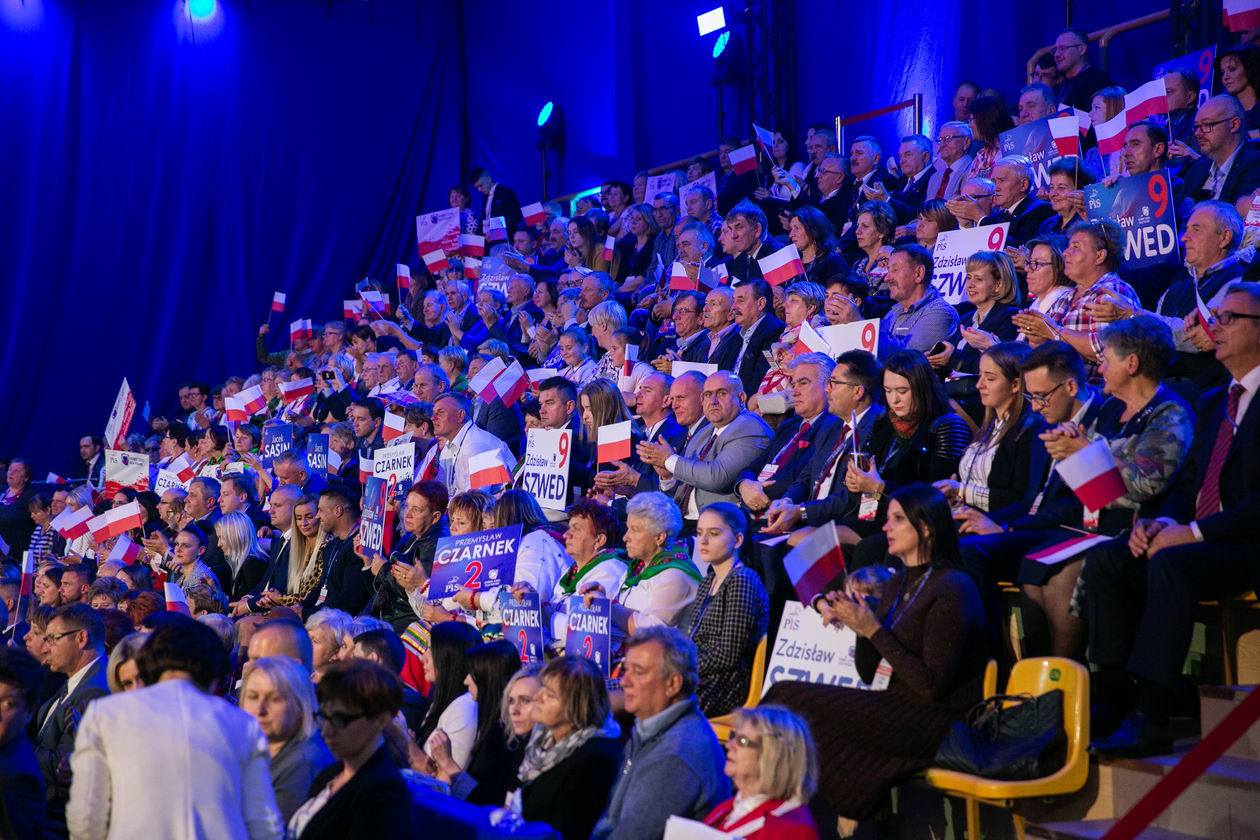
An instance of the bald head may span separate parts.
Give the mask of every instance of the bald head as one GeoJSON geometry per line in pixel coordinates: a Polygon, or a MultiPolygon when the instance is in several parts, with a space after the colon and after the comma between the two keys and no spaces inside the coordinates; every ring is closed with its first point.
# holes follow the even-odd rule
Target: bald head
{"type": "Polygon", "coordinates": [[[715,428],[723,428],[735,419],[743,410],[744,392],[741,380],[730,371],[718,371],[708,377],[705,381],[702,397],[704,415],[715,428]]]}
{"type": "Polygon", "coordinates": [[[303,495],[299,486],[284,484],[276,487],[270,495],[270,516],[273,526],[282,532],[290,530],[292,523],[292,513],[295,502],[303,495]]]}
{"type": "Polygon", "coordinates": [[[1244,140],[1246,112],[1240,102],[1234,97],[1228,94],[1222,94],[1208,99],[1195,116],[1195,126],[1207,126],[1206,130],[1194,133],[1198,139],[1201,151],[1219,165],[1223,164],[1244,140]]]}
{"type": "Polygon", "coordinates": [[[311,640],[304,626],[297,619],[281,618],[266,622],[256,630],[249,642],[248,649],[248,658],[253,661],[270,656],[285,656],[298,662],[309,674],[313,669],[313,650],[311,640]]]}

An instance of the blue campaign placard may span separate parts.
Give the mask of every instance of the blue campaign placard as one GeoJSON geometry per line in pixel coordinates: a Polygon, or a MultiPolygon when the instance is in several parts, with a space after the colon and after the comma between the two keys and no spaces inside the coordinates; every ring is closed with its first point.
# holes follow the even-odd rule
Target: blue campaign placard
{"type": "Polygon", "coordinates": [[[292,448],[294,439],[294,428],[290,423],[263,427],[262,433],[262,442],[260,452],[260,461],[267,470],[271,468],[275,457],[292,448]]]}
{"type": "Polygon", "coordinates": [[[1197,107],[1202,107],[1210,96],[1213,83],[1216,50],[1217,46],[1213,45],[1181,57],[1155,66],[1152,78],[1157,79],[1163,78],[1171,69],[1188,69],[1198,74],[1200,85],[1197,107]]]}
{"type": "Polygon", "coordinates": [[[452,596],[464,587],[474,590],[499,586],[510,586],[514,581],[515,566],[523,526],[517,525],[510,527],[480,531],[458,536],[446,537],[438,540],[432,567],[429,600],[438,600],[452,596]]]}
{"type": "Polygon", "coordinates": [[[583,656],[594,661],[607,677],[610,672],[611,640],[611,601],[606,598],[594,598],[589,608],[585,607],[582,597],[571,597],[567,603],[568,621],[565,649],[566,654],[583,656]]]}
{"type": "Polygon", "coordinates": [[[309,464],[313,473],[321,474],[327,476],[328,470],[329,434],[307,434],[306,445],[309,464]]]}
{"type": "Polygon", "coordinates": [[[1084,187],[1087,215],[1090,220],[1109,219],[1120,225],[1124,235],[1124,265],[1128,268],[1142,268],[1163,263],[1180,261],[1174,202],[1170,178],[1166,170],[1121,178],[1111,187],[1095,184],[1084,187]]]}
{"type": "Polygon", "coordinates": [[[519,603],[510,591],[504,590],[499,593],[500,612],[503,618],[503,627],[504,637],[512,642],[517,648],[522,662],[543,662],[543,636],[541,603],[539,594],[535,592],[524,593],[519,603]]]}
{"type": "Polygon", "coordinates": [[[1039,189],[1049,184],[1049,169],[1052,163],[1060,157],[1049,126],[1049,118],[1044,118],[1020,126],[1000,134],[999,139],[1002,156],[1013,155],[1021,155],[1027,158],[1032,167],[1034,175],[1034,188],[1039,189]]]}
{"type": "Polygon", "coordinates": [[[374,558],[384,555],[388,550],[385,524],[386,516],[386,482],[382,479],[370,476],[364,484],[360,530],[361,544],[367,556],[374,558]]]}

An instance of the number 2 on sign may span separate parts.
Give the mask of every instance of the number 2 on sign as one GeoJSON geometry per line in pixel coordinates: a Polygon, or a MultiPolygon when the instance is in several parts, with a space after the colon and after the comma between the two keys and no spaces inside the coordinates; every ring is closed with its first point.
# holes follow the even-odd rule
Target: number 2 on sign
{"type": "Polygon", "coordinates": [[[480,588],[480,584],[479,577],[482,571],[482,564],[478,561],[473,561],[468,564],[465,570],[470,575],[464,586],[469,589],[476,590],[480,588]]]}
{"type": "Polygon", "coordinates": [[[528,648],[527,635],[524,630],[520,630],[518,634],[519,643],[520,657],[522,663],[527,663],[529,659],[528,648]]]}
{"type": "Polygon", "coordinates": [[[589,636],[585,636],[583,640],[583,656],[588,659],[591,658],[593,650],[593,639],[589,636]]]}

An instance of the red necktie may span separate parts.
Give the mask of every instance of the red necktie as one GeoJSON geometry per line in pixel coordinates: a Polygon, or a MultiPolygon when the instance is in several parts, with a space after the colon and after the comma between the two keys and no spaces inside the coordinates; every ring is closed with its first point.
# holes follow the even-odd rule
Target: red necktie
{"type": "Polygon", "coordinates": [[[426,481],[436,480],[438,474],[440,455],[442,447],[442,441],[438,438],[433,458],[426,467],[422,475],[421,480],[426,481]]]}
{"type": "Polygon", "coordinates": [[[825,468],[821,473],[816,481],[811,494],[813,499],[817,500],[821,487],[827,476],[831,474],[837,467],[838,462],[847,447],[850,427],[847,422],[843,424],[841,438],[828,457],[825,468]]]}
{"type": "Polygon", "coordinates": [[[1235,383],[1229,390],[1225,414],[1218,429],[1196,504],[1196,520],[1202,520],[1220,511],[1220,477],[1224,462],[1232,442],[1241,395],[1245,390],[1242,385],[1235,383]]]}
{"type": "Polygon", "coordinates": [[[780,451],[773,461],[773,463],[777,468],[781,469],[798,449],[804,437],[808,432],[812,424],[808,421],[802,423],[796,434],[780,451]]]}
{"type": "Polygon", "coordinates": [[[944,171],[936,194],[934,198],[939,200],[944,198],[946,194],[952,169],[951,167],[947,167],[944,171]]]}
{"type": "MultiPolygon", "coordinates": [[[[689,484],[684,484],[685,490],[682,500],[679,505],[680,510],[685,518],[688,508],[695,489],[693,485],[689,484]]],[[[709,439],[698,455],[697,462],[704,462],[717,439],[717,431],[715,428],[709,439]]]]}

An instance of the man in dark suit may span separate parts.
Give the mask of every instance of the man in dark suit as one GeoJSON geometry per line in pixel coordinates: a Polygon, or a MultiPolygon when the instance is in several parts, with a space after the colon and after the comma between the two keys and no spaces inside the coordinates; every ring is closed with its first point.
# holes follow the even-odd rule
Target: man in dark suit
{"type": "Polygon", "coordinates": [[[496,217],[503,217],[505,222],[509,242],[523,219],[519,202],[513,190],[497,182],[484,167],[477,166],[472,169],[468,178],[474,187],[485,196],[482,217],[482,234],[488,233],[489,219],[496,217]]]}
{"type": "Polygon", "coordinates": [[[568,474],[568,484],[570,495],[576,490],[582,496],[594,483],[593,463],[596,453],[591,445],[580,440],[582,427],[579,415],[575,414],[577,407],[577,390],[573,383],[562,377],[556,376],[543,381],[539,387],[539,415],[543,428],[560,430],[568,429],[573,432],[571,443],[568,474]]]}
{"type": "MultiPolygon", "coordinates": [[[[649,443],[667,443],[675,453],[685,451],[691,439],[701,432],[707,425],[702,406],[702,394],[706,377],[695,371],[689,371],[671,380],[666,397],[671,410],[666,421],[656,423],[657,429],[646,438],[649,443]]],[[[622,484],[633,484],[636,492],[646,492],[660,489],[660,476],[652,465],[640,461],[636,462],[638,477],[623,473],[616,478],[614,486],[622,484]]],[[[646,395],[649,405],[659,399],[653,390],[646,395]]],[[[645,379],[640,387],[649,382],[645,379]]]]}
{"type": "Polygon", "coordinates": [[[509,280],[506,298],[510,308],[505,317],[506,340],[512,353],[520,360],[525,367],[533,367],[535,363],[528,357],[528,349],[531,339],[528,333],[528,325],[522,326],[522,315],[526,315],[530,324],[535,325],[543,321],[544,316],[542,312],[532,301],[535,288],[534,280],[526,274],[517,274],[509,280]]]}
{"type": "MultiPolygon", "coordinates": [[[[644,439],[654,443],[666,440],[677,451],[688,431],[676,420],[672,411],[670,390],[674,380],[668,373],[655,372],[641,379],[635,391],[636,401],[635,409],[644,429],[644,439]]],[[[631,487],[636,488],[633,492],[644,492],[658,489],[657,475],[653,468],[632,459],[632,463],[614,461],[610,466],[615,468],[596,473],[596,485],[601,491],[628,494],[631,487]]]]}
{"type": "MultiPolygon", "coordinates": [[[[8,822],[15,838],[37,838],[41,836],[46,804],[46,787],[43,774],[24,728],[14,723],[6,728],[0,741],[0,777],[4,781],[1,793],[8,822]]],[[[30,719],[39,706],[39,690],[43,677],[43,672],[38,662],[24,649],[3,646],[0,650],[0,689],[6,708],[16,722],[30,719]]]]}
{"type": "Polygon", "coordinates": [[[185,502],[185,512],[193,518],[194,522],[206,536],[205,549],[200,561],[215,575],[223,592],[231,592],[233,573],[219,545],[214,525],[223,516],[218,506],[218,499],[221,489],[220,483],[213,478],[201,476],[193,479],[189,485],[185,502]]]}
{"type": "Polygon", "coordinates": [[[740,346],[732,368],[741,380],[745,394],[755,394],[770,365],[764,353],[781,337],[785,324],[772,314],[773,299],[770,285],[764,279],[751,279],[734,286],[733,303],[735,321],[739,327],[740,346]]]}
{"type": "Polygon", "coordinates": [[[760,208],[748,201],[742,201],[726,216],[725,222],[729,245],[734,251],[726,266],[732,283],[750,279],[763,279],[763,273],[757,261],[779,250],[777,243],[768,237],[766,217],[760,208]]]}
{"type": "Polygon", "coordinates": [[[925,135],[915,134],[902,138],[898,153],[898,163],[905,180],[899,189],[889,197],[889,202],[897,216],[899,225],[905,225],[917,218],[919,209],[926,199],[928,186],[935,171],[932,165],[932,142],[925,135]]]}
{"type": "Polygon", "coordinates": [[[67,681],[58,693],[41,707],[32,725],[36,734],[33,745],[45,782],[49,822],[64,824],[64,810],[69,791],[56,783],[57,768],[73,751],[79,721],[90,701],[109,694],[106,672],[105,629],[101,616],[86,603],[77,602],[59,607],[49,622],[45,638],[48,645],[47,662],[52,671],[67,676],[67,681]]]}
{"type": "Polygon", "coordinates": [[[458,329],[461,334],[469,332],[481,320],[475,303],[472,299],[472,293],[471,288],[467,282],[462,280],[455,280],[446,285],[446,295],[449,307],[446,316],[446,325],[451,329],[458,329]]]}
{"type": "Polygon", "coordinates": [[[78,477],[87,479],[88,483],[94,487],[102,487],[102,475],[105,459],[103,438],[97,434],[88,434],[81,438],[79,444],[80,455],[84,463],[82,474],[78,477]]]}
{"type": "Polygon", "coordinates": [[[1246,142],[1246,114],[1238,100],[1227,93],[1208,99],[1195,116],[1194,124],[1203,130],[1195,132],[1202,156],[1185,170],[1180,190],[1173,193],[1180,208],[1187,198],[1194,202],[1215,198],[1233,205],[1239,198],[1260,190],[1260,153],[1246,142]]]}
{"type": "Polygon", "coordinates": [[[522,411],[519,404],[505,405],[497,398],[488,403],[477,397],[472,397],[473,423],[478,427],[487,431],[507,444],[514,454],[519,458],[524,437],[524,423],[522,411]]]}
{"type": "Polygon", "coordinates": [[[660,331],[651,341],[647,356],[659,370],[669,371],[668,363],[683,357],[684,353],[697,342],[703,332],[702,314],[705,303],[705,294],[698,291],[682,291],[677,293],[671,304],[666,299],[673,329],[660,331]],[[657,365],[657,360],[665,360],[661,364],[657,365]]]}
{"type": "Polygon", "coordinates": [[[848,215],[851,221],[856,219],[857,208],[867,201],[884,200],[880,197],[894,194],[900,190],[901,180],[887,171],[883,164],[882,149],[877,139],[872,136],[865,135],[857,138],[851,143],[849,159],[851,172],[855,182],[854,202],[848,215]]]}
{"type": "Polygon", "coordinates": [[[1098,736],[1094,745],[1100,752],[1120,756],[1144,756],[1171,750],[1172,740],[1160,729],[1167,719],[1191,639],[1197,604],[1260,587],[1260,400],[1254,399],[1260,387],[1260,284],[1242,282],[1233,286],[1219,306],[1215,333],[1217,358],[1231,374],[1229,385],[1209,392],[1200,400],[1193,444],[1157,519],[1137,521],[1130,535],[1095,548],[1086,555],[1083,574],[1087,589],[1091,660],[1098,666],[1098,736]]]}
{"type": "MultiPolygon", "coordinates": [[[[264,612],[257,605],[258,595],[269,589],[286,590],[291,541],[291,531],[294,505],[302,495],[298,487],[290,485],[280,485],[270,493],[270,517],[273,533],[268,550],[268,567],[262,581],[245,601],[248,612],[264,612]]],[[[244,610],[233,615],[245,615],[244,610]]]]}
{"type": "Polygon", "coordinates": [[[1000,158],[994,164],[991,175],[994,185],[994,211],[980,220],[980,226],[1010,222],[1005,244],[1007,248],[1018,248],[1034,237],[1045,220],[1055,214],[1052,206],[1047,202],[1037,200],[1032,193],[1034,175],[1027,159],[1021,156],[1013,155],[1000,158]]]}

